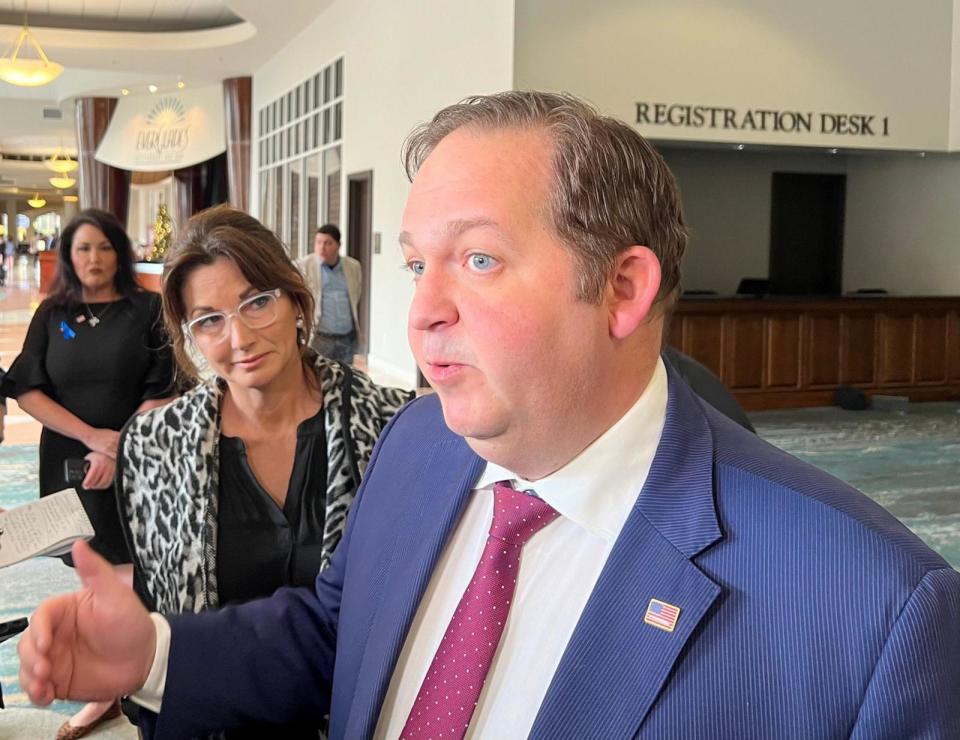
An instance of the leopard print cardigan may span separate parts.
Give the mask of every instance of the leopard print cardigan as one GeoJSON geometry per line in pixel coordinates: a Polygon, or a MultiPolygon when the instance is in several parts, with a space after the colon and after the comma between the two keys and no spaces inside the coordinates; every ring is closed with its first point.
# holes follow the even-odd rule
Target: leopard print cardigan
{"type": "MultiPolygon", "coordinates": [[[[120,515],[135,571],[135,589],[150,610],[171,614],[200,611],[218,606],[217,569],[218,476],[222,386],[205,382],[170,404],[133,417],[122,432],[117,462],[116,487],[120,515]]],[[[378,386],[365,375],[339,363],[317,357],[316,370],[323,395],[328,468],[321,568],[325,568],[341,537],[347,514],[379,433],[396,411],[413,396],[411,392],[378,386]],[[343,419],[348,406],[349,420],[343,419]]]]}

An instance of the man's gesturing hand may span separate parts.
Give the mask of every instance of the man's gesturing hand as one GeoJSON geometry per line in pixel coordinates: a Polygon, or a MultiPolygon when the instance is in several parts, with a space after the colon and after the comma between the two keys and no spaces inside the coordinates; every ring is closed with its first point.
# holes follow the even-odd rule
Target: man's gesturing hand
{"type": "Polygon", "coordinates": [[[35,704],[46,705],[56,698],[84,701],[108,700],[135,692],[146,680],[154,658],[156,635],[153,621],[133,591],[120,580],[109,563],[92,551],[85,542],[76,542],[72,552],[76,569],[84,587],[76,592],[46,599],[35,611],[18,647],[21,664],[19,678],[21,685],[35,704]]]}

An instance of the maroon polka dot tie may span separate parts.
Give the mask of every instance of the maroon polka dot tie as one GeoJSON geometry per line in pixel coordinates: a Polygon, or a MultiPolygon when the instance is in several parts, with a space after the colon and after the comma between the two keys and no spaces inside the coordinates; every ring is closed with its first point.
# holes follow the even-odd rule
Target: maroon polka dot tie
{"type": "Polygon", "coordinates": [[[497,483],[494,488],[494,514],[488,538],[480,562],[457,607],[420,688],[401,735],[404,740],[417,740],[463,738],[470,723],[503,631],[515,588],[522,547],[536,533],[560,515],[542,499],[516,491],[507,484],[497,483]]]}

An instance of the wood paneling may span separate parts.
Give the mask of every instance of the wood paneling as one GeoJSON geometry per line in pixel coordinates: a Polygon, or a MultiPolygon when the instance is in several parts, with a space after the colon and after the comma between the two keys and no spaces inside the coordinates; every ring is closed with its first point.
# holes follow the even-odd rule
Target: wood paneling
{"type": "Polygon", "coordinates": [[[670,332],[671,342],[718,374],[747,409],[784,408],[831,403],[833,391],[841,385],[856,385],[868,393],[892,393],[920,400],[960,398],[960,298],[883,298],[737,300],[733,299],[681,299],[674,314],[670,332]]]}
{"type": "Polygon", "coordinates": [[[682,320],[678,321],[671,320],[669,324],[669,328],[667,332],[666,343],[674,347],[679,348],[683,351],[683,331],[684,323],[682,320]]]}
{"type": "Polygon", "coordinates": [[[723,377],[722,359],[723,353],[723,326],[722,317],[686,317],[682,320],[683,326],[683,340],[682,351],[692,356],[718,376],[723,377]]]}
{"type": "Polygon", "coordinates": [[[841,384],[858,385],[871,385],[875,383],[876,358],[875,354],[876,336],[876,317],[872,314],[843,314],[841,318],[841,384]]]}
{"type": "Polygon", "coordinates": [[[38,253],[40,269],[40,281],[39,290],[41,294],[47,295],[54,281],[57,269],[58,251],[43,251],[38,253]]]}
{"type": "Polygon", "coordinates": [[[840,385],[841,327],[840,316],[809,316],[806,322],[806,347],[808,348],[806,362],[806,382],[811,388],[834,387],[840,385]]]}
{"type": "Polygon", "coordinates": [[[928,316],[917,315],[915,319],[916,342],[915,355],[915,374],[914,381],[919,384],[924,383],[945,383],[947,379],[947,340],[948,320],[947,313],[928,316]]]}
{"type": "Polygon", "coordinates": [[[765,319],[766,339],[766,365],[767,375],[764,386],[771,388],[798,388],[801,384],[801,315],[772,316],[765,319]]]}
{"type": "Polygon", "coordinates": [[[724,372],[720,377],[731,389],[739,390],[750,389],[760,389],[763,384],[765,354],[764,349],[764,320],[761,314],[749,315],[729,316],[724,319],[724,334],[730,336],[724,347],[724,372]]]}
{"type": "Polygon", "coordinates": [[[901,314],[897,315],[881,313],[879,317],[879,351],[878,382],[880,386],[891,385],[909,384],[913,379],[914,353],[914,318],[912,314],[901,314]]]}
{"type": "Polygon", "coordinates": [[[948,378],[950,382],[956,383],[960,383],[960,312],[954,311],[949,314],[947,338],[947,352],[948,378]]]}

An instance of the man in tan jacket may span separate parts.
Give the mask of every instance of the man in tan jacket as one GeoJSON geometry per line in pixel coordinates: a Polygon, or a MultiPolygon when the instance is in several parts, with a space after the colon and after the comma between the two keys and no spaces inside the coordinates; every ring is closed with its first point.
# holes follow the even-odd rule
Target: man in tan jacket
{"type": "Polygon", "coordinates": [[[311,347],[323,356],[349,364],[353,362],[357,342],[358,326],[358,308],[362,283],[361,265],[358,261],[339,252],[341,236],[338,227],[332,224],[325,224],[318,229],[314,241],[314,253],[302,258],[296,262],[316,300],[314,334],[310,342],[311,347]]]}

